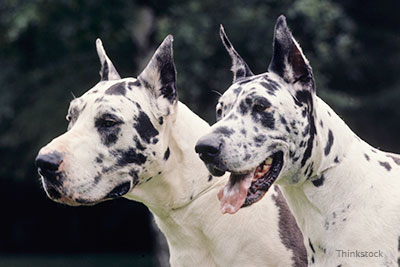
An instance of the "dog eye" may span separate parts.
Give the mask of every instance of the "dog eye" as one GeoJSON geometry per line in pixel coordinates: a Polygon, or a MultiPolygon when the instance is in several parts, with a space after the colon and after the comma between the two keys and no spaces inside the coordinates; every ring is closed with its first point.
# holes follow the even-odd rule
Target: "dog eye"
{"type": "Polygon", "coordinates": [[[100,126],[103,128],[109,128],[117,125],[118,123],[119,125],[119,122],[114,120],[106,119],[102,121],[100,126]]]}
{"type": "Polygon", "coordinates": [[[220,107],[219,110],[218,108],[216,112],[217,118],[218,120],[222,115],[222,110],[220,107]]]}
{"type": "Polygon", "coordinates": [[[256,104],[253,105],[253,110],[257,112],[263,112],[266,108],[266,106],[260,103],[256,104]]]}

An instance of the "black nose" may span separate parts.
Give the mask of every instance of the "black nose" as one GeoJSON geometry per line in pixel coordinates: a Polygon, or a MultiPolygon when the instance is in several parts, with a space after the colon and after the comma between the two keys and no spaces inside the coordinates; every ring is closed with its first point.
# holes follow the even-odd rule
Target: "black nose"
{"type": "Polygon", "coordinates": [[[222,144],[219,139],[218,136],[214,135],[210,135],[204,136],[200,138],[195,147],[195,150],[199,155],[202,160],[207,163],[213,162],[220,153],[221,148],[222,144]]]}
{"type": "Polygon", "coordinates": [[[52,183],[56,180],[57,174],[59,167],[63,160],[63,156],[61,153],[57,152],[51,152],[53,153],[44,154],[40,154],[36,157],[35,162],[36,166],[38,169],[39,173],[52,183]]]}

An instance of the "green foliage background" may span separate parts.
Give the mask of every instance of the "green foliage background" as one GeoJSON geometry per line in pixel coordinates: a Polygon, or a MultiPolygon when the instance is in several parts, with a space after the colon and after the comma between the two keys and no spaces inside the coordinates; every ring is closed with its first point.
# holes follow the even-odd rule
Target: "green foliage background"
{"type": "MultiPolygon", "coordinates": [[[[92,212],[101,214],[115,212],[113,216],[122,219],[115,204],[104,204],[100,207],[74,211],[66,207],[60,209],[46,199],[39,185],[33,162],[39,148],[66,130],[65,116],[72,93],[79,96],[98,81],[99,64],[95,49],[95,38],[100,37],[110,57],[123,77],[138,75],[153,51],[168,33],[175,36],[174,49],[180,99],[210,123],[214,123],[214,107],[218,96],[213,90],[223,92],[231,83],[230,60],[218,37],[219,24],[223,24],[236,48],[255,73],[265,72],[271,55],[274,20],[281,14],[285,14],[295,36],[312,64],[317,83],[318,94],[342,116],[359,136],[376,146],[389,151],[400,152],[399,132],[400,104],[400,22],[398,15],[400,1],[320,0],[237,0],[225,1],[203,0],[128,1],[66,0],[1,0],[0,7],[0,187],[3,210],[12,214],[1,223],[3,229],[13,229],[0,239],[0,250],[9,252],[20,251],[46,251],[52,246],[40,244],[33,250],[34,236],[22,221],[30,221],[35,225],[46,225],[51,213],[55,212],[70,231],[66,247],[87,229],[81,224],[94,219],[85,215],[92,212]],[[71,220],[76,224],[71,231],[71,220]],[[36,212],[23,212],[29,208],[36,212]]],[[[122,206],[143,217],[143,225],[149,224],[146,212],[138,205],[124,202],[122,206]]],[[[138,241],[122,246],[135,250],[150,250],[150,244],[144,245],[138,241]]],[[[111,244],[97,247],[107,250],[119,247],[111,244]]],[[[87,247],[77,245],[72,251],[86,251],[87,247]]],[[[109,227],[108,221],[101,217],[104,222],[97,227],[109,227]]]]}

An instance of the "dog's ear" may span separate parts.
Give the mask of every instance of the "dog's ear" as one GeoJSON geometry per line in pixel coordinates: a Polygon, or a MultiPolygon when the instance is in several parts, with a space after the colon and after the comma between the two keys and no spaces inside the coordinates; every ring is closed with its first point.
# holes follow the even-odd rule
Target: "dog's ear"
{"type": "Polygon", "coordinates": [[[286,81],[286,82],[294,84],[299,82],[302,86],[302,88],[307,88],[311,90],[315,90],[313,76],[311,67],[308,61],[304,55],[299,45],[293,37],[292,34],[287,25],[285,16],[281,15],[277,20],[275,26],[273,46],[273,56],[269,67],[269,71],[276,73],[286,81]]]}
{"type": "Polygon", "coordinates": [[[96,41],[96,47],[99,58],[100,59],[101,67],[100,73],[101,81],[114,80],[122,79],[121,78],[110,59],[108,57],[106,53],[102,44],[102,41],[98,38],[96,41]]]}
{"type": "Polygon", "coordinates": [[[238,79],[246,77],[253,76],[254,75],[252,71],[250,69],[247,64],[238,53],[234,48],[232,44],[228,38],[224,30],[224,28],[221,23],[220,28],[220,37],[224,46],[228,52],[232,59],[232,65],[231,70],[233,73],[233,82],[236,82],[238,79]]]}
{"type": "Polygon", "coordinates": [[[147,88],[156,99],[156,109],[164,115],[168,115],[170,111],[169,106],[175,104],[177,101],[176,72],[173,57],[173,46],[172,48],[173,39],[173,35],[168,35],[155,52],[149,63],[138,77],[143,86],[147,88]]]}

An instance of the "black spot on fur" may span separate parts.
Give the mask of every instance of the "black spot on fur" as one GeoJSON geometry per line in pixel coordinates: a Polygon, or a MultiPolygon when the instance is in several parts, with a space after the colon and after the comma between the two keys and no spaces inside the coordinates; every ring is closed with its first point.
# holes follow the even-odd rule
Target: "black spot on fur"
{"type": "Polygon", "coordinates": [[[157,142],[159,141],[158,138],[153,138],[152,143],[153,144],[159,143],[157,142]]]}
{"type": "Polygon", "coordinates": [[[134,139],[136,149],[140,150],[141,151],[145,150],[145,147],[142,145],[137,136],[134,136],[133,141],[134,139]]]}
{"type": "Polygon", "coordinates": [[[163,117],[159,117],[159,124],[162,125],[163,123],[163,117]]]}
{"type": "Polygon", "coordinates": [[[306,249],[304,246],[303,237],[297,224],[295,219],[292,214],[288,206],[284,197],[278,187],[274,186],[275,191],[277,192],[277,196],[271,195],[279,211],[279,234],[282,241],[286,248],[293,251],[293,255],[292,259],[296,267],[307,267],[307,258],[306,249]]]}
{"type": "Polygon", "coordinates": [[[323,126],[323,122],[324,121],[320,120],[320,124],[321,128],[325,127],[323,126]]]}
{"type": "Polygon", "coordinates": [[[386,156],[391,158],[397,165],[400,165],[400,158],[395,157],[391,155],[387,154],[386,156]]]}
{"type": "Polygon", "coordinates": [[[123,123],[123,122],[118,119],[115,115],[111,114],[104,114],[100,117],[95,119],[95,126],[97,130],[100,135],[101,141],[104,145],[109,146],[110,146],[116,143],[118,139],[118,136],[121,130],[118,126],[119,125],[123,123]],[[111,120],[114,124],[110,125],[109,124],[111,120]]]}
{"type": "Polygon", "coordinates": [[[335,163],[339,163],[339,160],[337,155],[334,160],[335,163]]]}
{"type": "Polygon", "coordinates": [[[391,166],[388,162],[385,162],[379,161],[379,164],[384,167],[387,171],[390,171],[392,167],[391,166]]]}
{"type": "Polygon", "coordinates": [[[128,88],[132,90],[133,88],[131,87],[140,87],[141,85],[140,81],[138,80],[137,80],[133,82],[129,82],[128,84],[128,88]]]}
{"type": "Polygon", "coordinates": [[[239,110],[240,114],[244,116],[245,115],[248,113],[249,109],[248,105],[246,104],[244,100],[242,100],[239,105],[239,110]]]}
{"type": "Polygon", "coordinates": [[[243,159],[245,161],[249,160],[251,157],[251,155],[250,154],[246,154],[243,159]]]}
{"type": "Polygon", "coordinates": [[[117,165],[123,167],[121,166],[125,166],[129,164],[134,164],[141,165],[146,162],[147,157],[142,154],[137,152],[135,148],[128,148],[127,150],[117,149],[119,150],[112,151],[112,154],[117,157],[117,165]]]}
{"type": "Polygon", "coordinates": [[[214,133],[218,134],[222,134],[222,135],[227,137],[231,136],[234,132],[234,130],[232,129],[227,128],[227,127],[222,126],[217,128],[214,131],[214,133]]]}
{"type": "Polygon", "coordinates": [[[312,181],[312,182],[315,187],[319,187],[323,185],[325,180],[325,176],[324,175],[320,175],[322,176],[318,179],[312,181]]]}
{"type": "Polygon", "coordinates": [[[110,95],[120,95],[125,96],[126,92],[126,83],[124,82],[119,82],[121,83],[117,83],[108,88],[105,92],[105,94],[110,95]]]}
{"type": "Polygon", "coordinates": [[[163,158],[165,161],[168,160],[169,156],[170,156],[170,152],[169,147],[168,147],[164,154],[164,157],[163,158]]]}
{"type": "Polygon", "coordinates": [[[137,119],[135,123],[134,122],[134,127],[143,141],[147,142],[145,143],[150,143],[150,139],[158,135],[159,133],[154,127],[146,113],[140,110],[139,109],[139,114],[137,119]]]}
{"type": "Polygon", "coordinates": [[[328,141],[324,150],[325,156],[327,156],[330,152],[331,148],[333,144],[334,139],[333,134],[331,130],[329,130],[328,135],[328,141]]]}
{"type": "Polygon", "coordinates": [[[280,120],[282,124],[287,125],[287,123],[286,119],[282,116],[280,116],[280,120]]]}
{"type": "Polygon", "coordinates": [[[257,147],[259,147],[263,145],[267,138],[266,137],[264,134],[261,134],[255,137],[254,138],[254,142],[257,147]]]}
{"type": "Polygon", "coordinates": [[[364,155],[367,161],[371,160],[370,159],[370,157],[366,154],[364,152],[364,155]]]}
{"type": "Polygon", "coordinates": [[[211,182],[213,178],[212,174],[211,176],[210,174],[208,177],[208,182],[211,182]]]}
{"type": "Polygon", "coordinates": [[[313,253],[315,253],[315,250],[311,241],[309,237],[308,242],[309,240],[309,245],[313,253]]]}

